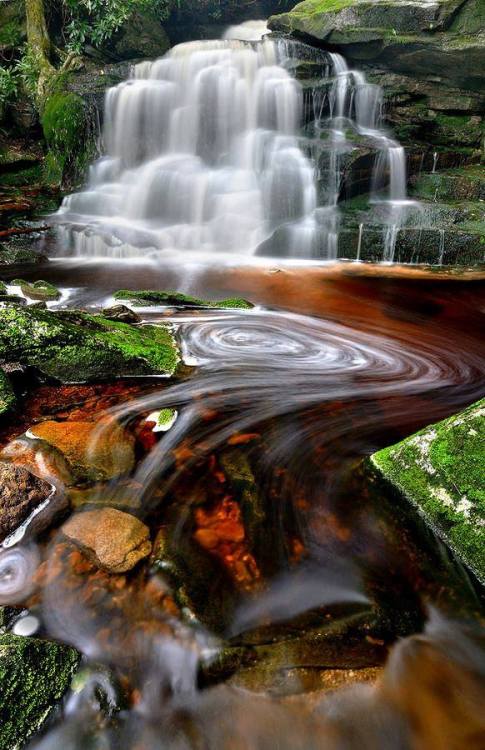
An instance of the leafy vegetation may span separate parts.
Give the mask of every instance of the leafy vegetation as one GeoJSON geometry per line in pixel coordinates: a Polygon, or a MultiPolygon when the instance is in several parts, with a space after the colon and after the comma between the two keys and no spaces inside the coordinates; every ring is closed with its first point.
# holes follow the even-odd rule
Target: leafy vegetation
{"type": "Polygon", "coordinates": [[[131,0],[64,0],[64,4],[68,18],[65,30],[68,48],[80,54],[88,43],[98,48],[110,39],[136,11],[153,11],[161,21],[166,20],[174,5],[179,5],[185,0],[139,0],[135,3],[131,0]]]}

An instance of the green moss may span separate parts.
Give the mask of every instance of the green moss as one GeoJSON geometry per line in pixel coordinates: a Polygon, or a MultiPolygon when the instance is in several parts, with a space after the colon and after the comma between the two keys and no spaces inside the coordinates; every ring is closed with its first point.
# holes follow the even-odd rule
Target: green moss
{"type": "Polygon", "coordinates": [[[485,463],[485,399],[459,414],[425,429],[396,445],[378,452],[371,457],[372,465],[395,487],[418,508],[424,517],[475,572],[481,580],[485,580],[485,489],[483,485],[483,467],[485,463]]]}
{"type": "Polygon", "coordinates": [[[31,284],[22,280],[17,280],[23,294],[30,299],[42,301],[54,301],[59,299],[61,295],[58,289],[53,285],[48,282],[41,280],[35,282],[31,284]]]}
{"type": "Polygon", "coordinates": [[[101,316],[94,316],[82,313],[57,313],[14,305],[10,305],[0,310],[0,362],[19,361],[25,365],[35,367],[46,376],[54,378],[62,382],[79,382],[100,379],[112,379],[119,376],[127,376],[161,374],[173,375],[179,360],[178,351],[170,331],[165,326],[152,326],[134,327],[128,324],[109,320],[101,316]]]}
{"type": "Polygon", "coordinates": [[[85,101],[75,93],[66,93],[58,92],[52,94],[47,100],[41,120],[45,139],[49,150],[44,162],[45,178],[49,184],[61,184],[67,172],[77,175],[83,171],[93,155],[91,145],[86,137],[87,107],[85,101]]]}
{"type": "Polygon", "coordinates": [[[0,368],[0,417],[11,410],[14,407],[16,399],[10,382],[6,374],[0,368]]]}
{"type": "Polygon", "coordinates": [[[79,661],[79,655],[73,649],[56,643],[6,634],[0,637],[0,750],[12,750],[22,746],[32,734],[38,730],[52,710],[69,688],[73,673],[79,661]]]}
{"type": "Polygon", "coordinates": [[[153,306],[164,305],[178,307],[192,308],[203,307],[233,309],[250,309],[253,307],[252,303],[240,298],[232,298],[219,301],[211,301],[203,300],[177,292],[171,291],[141,290],[119,290],[114,294],[115,299],[129,301],[134,305],[139,306],[153,306]]]}

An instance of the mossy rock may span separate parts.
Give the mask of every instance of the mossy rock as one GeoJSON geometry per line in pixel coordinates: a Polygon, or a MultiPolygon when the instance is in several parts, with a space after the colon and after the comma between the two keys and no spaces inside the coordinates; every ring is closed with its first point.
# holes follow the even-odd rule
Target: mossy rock
{"type": "Polygon", "coordinates": [[[10,382],[6,374],[0,368],[0,418],[4,414],[8,412],[14,407],[16,399],[10,382]]]}
{"type": "Polygon", "coordinates": [[[84,313],[64,312],[54,312],[15,305],[8,305],[0,310],[0,362],[17,361],[37,369],[44,375],[64,383],[71,383],[114,378],[120,376],[152,375],[156,374],[171,375],[175,372],[179,359],[178,349],[168,328],[163,326],[149,326],[137,327],[84,313]]]}
{"type": "Polygon", "coordinates": [[[75,669],[79,660],[79,654],[71,648],[52,642],[6,634],[0,637],[0,750],[11,750],[22,747],[25,743],[42,725],[68,689],[75,669]]]}
{"type": "Polygon", "coordinates": [[[375,453],[369,460],[371,470],[376,473],[416,507],[425,520],[454,551],[474,572],[481,581],[485,583],[485,491],[483,485],[483,467],[485,463],[485,399],[474,404],[462,412],[427,428],[395,445],[375,453]]]}
{"type": "Polygon", "coordinates": [[[448,200],[455,201],[464,200],[468,201],[485,200],[485,168],[480,166],[470,167],[420,175],[411,180],[413,187],[413,194],[421,198],[426,198],[434,201],[441,200],[448,200]]]}
{"type": "Polygon", "coordinates": [[[49,150],[44,161],[44,173],[45,181],[49,184],[62,184],[71,179],[79,179],[94,156],[92,140],[88,135],[89,125],[89,108],[83,98],[74,92],[56,91],[46,101],[41,120],[44,136],[49,150]]]}
{"type": "Polygon", "coordinates": [[[219,301],[211,301],[203,300],[177,292],[171,291],[141,290],[137,291],[131,290],[118,290],[114,296],[116,300],[123,300],[131,302],[134,306],[171,306],[183,308],[205,308],[240,309],[250,309],[254,307],[253,303],[241,298],[231,298],[219,301]]]}
{"type": "Polygon", "coordinates": [[[61,294],[57,288],[52,284],[42,280],[40,280],[33,283],[32,284],[24,281],[20,281],[20,287],[23,294],[30,299],[38,301],[57,301],[61,296],[61,294]]]}

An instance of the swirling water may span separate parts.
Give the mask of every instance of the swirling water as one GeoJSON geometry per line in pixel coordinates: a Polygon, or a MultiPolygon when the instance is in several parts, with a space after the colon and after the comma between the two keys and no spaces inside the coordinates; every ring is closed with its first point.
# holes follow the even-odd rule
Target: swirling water
{"type": "Polygon", "coordinates": [[[285,700],[244,690],[236,684],[200,689],[201,672],[227,642],[238,648],[249,642],[264,653],[267,643],[288,643],[288,633],[321,631],[329,616],[337,623],[349,616],[366,624],[356,641],[339,641],[337,658],[322,641],[314,655],[297,649],[284,655],[284,679],[304,684],[305,670],[340,665],[378,664],[385,656],[383,643],[422,628],[424,604],[435,604],[452,616],[476,615],[481,605],[468,574],[451,560],[439,543],[411,527],[416,538],[408,549],[410,531],[403,520],[367,498],[355,472],[360,458],[382,444],[460,408],[482,394],[485,368],[478,343],[480,291],[438,281],[418,288],[381,280],[310,278],[302,287],[303,272],[266,278],[268,305],[245,312],[152,310],[149,319],[173,324],[189,370],[183,378],[113,407],[99,424],[98,439],[102,440],[108,417],[132,428],[151,412],[170,407],[177,409],[176,421],[139,460],[133,475],[100,486],[89,502],[113,505],[125,495],[154,532],[172,523],[174,543],[184,549],[204,493],[213,494],[218,472],[214,467],[230,446],[239,444],[252,463],[266,511],[267,534],[253,548],[255,570],[248,564],[236,597],[226,580],[209,587],[217,622],[209,622],[202,602],[192,611],[187,601],[181,617],[152,603],[150,590],[163,591],[172,584],[169,569],[145,567],[128,582],[126,596],[98,573],[92,580],[65,551],[62,533],[36,549],[23,543],[1,553],[0,596],[10,603],[26,602],[46,634],[77,646],[91,671],[82,692],[70,696],[62,718],[36,745],[41,748],[113,747],[142,748],[244,747],[387,748],[465,747],[483,733],[479,701],[484,666],[480,636],[472,629],[433,614],[425,633],[407,639],[394,649],[381,682],[325,697],[285,700]],[[120,713],[112,712],[116,690],[106,675],[106,665],[133,688],[132,702],[120,713]],[[450,708],[455,692],[444,698],[433,686],[444,672],[465,700],[450,708]],[[42,556],[45,581],[39,589],[36,554],[42,556]],[[231,603],[229,609],[218,608],[218,586],[231,603]],[[373,617],[384,610],[386,625],[376,631],[373,617]],[[305,552],[295,563],[295,537],[305,552]],[[275,306],[284,294],[286,311],[275,306]]]}

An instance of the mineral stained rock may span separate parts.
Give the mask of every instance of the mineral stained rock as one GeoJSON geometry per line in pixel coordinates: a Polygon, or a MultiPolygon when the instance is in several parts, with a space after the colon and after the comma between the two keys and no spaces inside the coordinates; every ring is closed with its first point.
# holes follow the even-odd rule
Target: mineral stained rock
{"type": "Polygon", "coordinates": [[[29,431],[29,436],[43,440],[61,453],[66,460],[74,478],[80,481],[106,481],[131,471],[135,461],[133,436],[116,423],[103,424],[73,421],[58,422],[49,420],[33,426],[29,431]]]}
{"type": "Polygon", "coordinates": [[[130,570],[142,559],[150,554],[152,547],[149,537],[149,530],[147,526],[130,514],[111,508],[104,508],[79,513],[71,517],[62,528],[64,535],[84,550],[93,560],[99,566],[113,573],[123,573],[130,570]]]}

